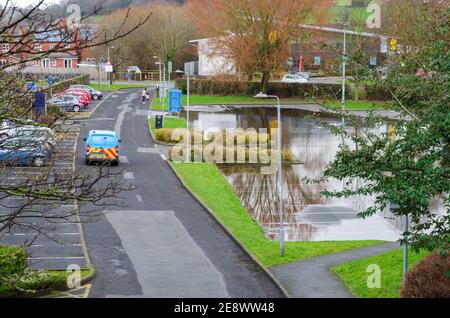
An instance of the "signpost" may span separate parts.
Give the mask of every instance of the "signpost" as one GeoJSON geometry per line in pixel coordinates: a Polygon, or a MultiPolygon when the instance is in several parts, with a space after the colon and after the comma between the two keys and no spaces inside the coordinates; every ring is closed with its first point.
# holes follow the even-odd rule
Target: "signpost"
{"type": "Polygon", "coordinates": [[[180,113],[181,111],[181,100],[182,94],[181,90],[170,90],[169,95],[169,107],[168,111],[171,113],[180,113]]]}
{"type": "Polygon", "coordinates": [[[50,88],[50,96],[53,97],[52,92],[52,86],[54,83],[54,77],[53,77],[49,75],[47,80],[50,88]]]}

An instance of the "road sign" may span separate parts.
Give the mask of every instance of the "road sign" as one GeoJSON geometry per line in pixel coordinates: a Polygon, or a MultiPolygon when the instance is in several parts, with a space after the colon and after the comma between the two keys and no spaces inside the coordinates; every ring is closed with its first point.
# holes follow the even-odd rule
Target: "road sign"
{"type": "Polygon", "coordinates": [[[110,73],[114,72],[113,71],[113,67],[110,61],[108,61],[105,66],[105,72],[110,73]]]}
{"type": "Polygon", "coordinates": [[[33,92],[35,92],[37,90],[36,83],[32,82],[28,82],[30,83],[27,83],[27,90],[33,92]]]}
{"type": "Polygon", "coordinates": [[[53,85],[54,83],[54,77],[50,76],[48,76],[48,83],[49,85],[53,85]]]}
{"type": "Polygon", "coordinates": [[[182,94],[181,90],[170,90],[169,95],[169,112],[181,113],[181,98],[182,94]]]}
{"type": "Polygon", "coordinates": [[[393,51],[397,51],[397,40],[393,38],[391,38],[389,42],[390,50],[393,51]]]}
{"type": "Polygon", "coordinates": [[[173,67],[173,63],[174,62],[170,61],[168,63],[168,73],[172,73],[173,67]]]}

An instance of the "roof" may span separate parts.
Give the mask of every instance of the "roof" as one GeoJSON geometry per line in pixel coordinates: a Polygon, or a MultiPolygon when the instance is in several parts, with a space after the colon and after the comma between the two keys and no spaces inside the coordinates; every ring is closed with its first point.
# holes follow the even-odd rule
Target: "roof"
{"type": "Polygon", "coordinates": [[[114,131],[102,130],[91,130],[90,132],[89,130],[89,135],[95,134],[100,135],[111,135],[116,136],[116,133],[114,131]]]}

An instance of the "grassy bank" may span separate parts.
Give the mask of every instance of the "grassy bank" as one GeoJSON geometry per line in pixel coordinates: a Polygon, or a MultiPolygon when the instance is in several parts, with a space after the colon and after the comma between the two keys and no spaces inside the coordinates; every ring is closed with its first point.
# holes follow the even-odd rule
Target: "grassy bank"
{"type": "MultiPolygon", "coordinates": [[[[247,96],[206,96],[192,95],[190,98],[190,105],[273,105],[277,102],[272,99],[258,99],[247,96]]],[[[294,98],[288,98],[284,99],[281,99],[281,103],[285,105],[290,105],[314,103],[318,103],[323,104],[332,108],[341,108],[341,103],[337,100],[318,100],[294,98]]],[[[346,103],[346,109],[351,110],[367,110],[382,109],[385,104],[380,102],[360,101],[347,100],[346,103]]],[[[159,98],[153,98],[151,109],[156,110],[164,110],[159,98]]],[[[182,95],[182,104],[184,107],[187,103],[187,99],[186,95],[182,95]]],[[[167,98],[163,107],[166,111],[168,106],[167,98]]]]}
{"type": "MultiPolygon", "coordinates": [[[[181,118],[175,117],[165,117],[164,119],[163,128],[175,129],[176,128],[185,128],[186,126],[186,121],[184,118],[180,117],[181,118]]],[[[155,118],[153,117],[149,119],[149,126],[154,136],[155,134],[155,118]]]]}
{"type": "MultiPolygon", "coordinates": [[[[387,253],[368,258],[362,259],[352,262],[343,264],[332,269],[346,285],[355,297],[366,298],[396,298],[400,297],[400,291],[402,280],[403,249],[399,249],[387,253]],[[375,264],[379,266],[381,270],[381,285],[379,289],[375,288],[371,289],[367,287],[367,279],[373,272],[368,273],[367,269],[370,264],[375,264]]],[[[424,258],[428,253],[410,253],[408,265],[410,269],[419,261],[424,258]]]]}
{"type": "Polygon", "coordinates": [[[217,217],[230,231],[263,265],[267,267],[322,255],[339,252],[372,245],[379,243],[379,241],[338,241],[316,242],[286,242],[284,258],[279,256],[279,245],[278,241],[271,241],[266,238],[263,230],[244,208],[231,187],[220,171],[214,164],[200,163],[172,163],[174,167],[186,184],[217,217]]]}

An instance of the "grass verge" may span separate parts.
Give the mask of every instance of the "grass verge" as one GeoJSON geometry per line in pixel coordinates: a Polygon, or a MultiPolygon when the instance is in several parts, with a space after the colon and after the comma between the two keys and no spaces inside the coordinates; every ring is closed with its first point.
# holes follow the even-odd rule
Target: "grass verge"
{"type": "MultiPolygon", "coordinates": [[[[403,249],[398,249],[387,253],[343,264],[333,268],[332,271],[343,281],[350,291],[355,297],[366,298],[399,298],[402,278],[403,249]],[[378,265],[381,270],[381,284],[380,288],[369,288],[367,285],[367,279],[373,272],[367,272],[368,266],[374,264],[378,265]]],[[[418,262],[424,258],[428,253],[424,252],[418,253],[414,253],[410,252],[408,265],[410,269],[418,262]]]]}
{"type": "MultiPolygon", "coordinates": [[[[190,98],[190,105],[274,105],[275,103],[273,99],[258,99],[247,96],[208,96],[192,95],[190,98]]],[[[318,103],[323,104],[331,108],[341,108],[341,102],[337,100],[321,100],[293,98],[286,98],[281,100],[281,103],[285,105],[305,104],[312,103],[318,103]]],[[[371,110],[382,109],[386,103],[369,101],[358,101],[346,100],[346,110],[371,110]]],[[[153,98],[151,110],[168,110],[168,99],[167,97],[163,106],[159,98],[153,98]]],[[[182,95],[182,104],[184,107],[187,103],[187,99],[186,95],[182,95]]]]}
{"type": "Polygon", "coordinates": [[[120,89],[133,88],[148,88],[152,85],[149,83],[144,82],[142,83],[133,83],[127,84],[123,83],[111,85],[107,84],[101,84],[101,85],[93,83],[89,84],[89,86],[97,90],[104,91],[104,90],[111,91],[116,91],[120,89]]]}
{"type": "MultiPolygon", "coordinates": [[[[180,128],[185,128],[186,126],[186,121],[184,118],[180,117],[181,118],[175,117],[164,117],[163,129],[164,128],[173,128],[171,129],[180,128]]],[[[156,118],[152,117],[149,120],[149,125],[152,135],[155,136],[155,119],[156,118]]]]}
{"type": "Polygon", "coordinates": [[[206,205],[252,255],[261,262],[261,264],[267,267],[300,260],[303,259],[374,245],[382,242],[379,241],[335,241],[313,242],[286,242],[285,249],[285,257],[279,256],[279,242],[268,240],[265,235],[263,230],[244,208],[227,181],[220,171],[214,164],[202,163],[172,163],[172,165],[192,192],[196,194],[202,203],[206,205]]]}

